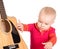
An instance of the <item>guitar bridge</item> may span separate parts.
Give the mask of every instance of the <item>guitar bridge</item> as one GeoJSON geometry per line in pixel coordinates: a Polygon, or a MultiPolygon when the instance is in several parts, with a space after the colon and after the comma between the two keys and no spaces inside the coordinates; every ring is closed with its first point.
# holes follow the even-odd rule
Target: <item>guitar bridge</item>
{"type": "Polygon", "coordinates": [[[12,45],[4,46],[3,49],[14,49],[19,48],[18,44],[14,45],[12,45]]]}

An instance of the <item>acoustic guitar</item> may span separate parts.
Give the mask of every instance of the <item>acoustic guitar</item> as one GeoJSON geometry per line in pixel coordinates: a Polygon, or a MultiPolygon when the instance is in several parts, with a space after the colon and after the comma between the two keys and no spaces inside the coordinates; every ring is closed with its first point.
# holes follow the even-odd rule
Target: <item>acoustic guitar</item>
{"type": "Polygon", "coordinates": [[[0,49],[28,49],[22,37],[19,33],[17,29],[17,22],[15,17],[8,17],[10,16],[7,17],[4,7],[3,2],[3,0],[0,0],[0,49]]]}

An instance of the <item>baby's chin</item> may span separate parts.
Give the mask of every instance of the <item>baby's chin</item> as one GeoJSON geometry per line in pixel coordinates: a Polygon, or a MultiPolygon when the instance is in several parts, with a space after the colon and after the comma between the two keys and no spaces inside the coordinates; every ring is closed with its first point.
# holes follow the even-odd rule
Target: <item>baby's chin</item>
{"type": "Polygon", "coordinates": [[[38,28],[42,31],[46,31],[51,27],[47,28],[40,28],[42,27],[38,28]]]}
{"type": "Polygon", "coordinates": [[[49,28],[45,29],[47,28],[43,29],[39,29],[42,31],[47,31],[48,29],[49,28]]]}

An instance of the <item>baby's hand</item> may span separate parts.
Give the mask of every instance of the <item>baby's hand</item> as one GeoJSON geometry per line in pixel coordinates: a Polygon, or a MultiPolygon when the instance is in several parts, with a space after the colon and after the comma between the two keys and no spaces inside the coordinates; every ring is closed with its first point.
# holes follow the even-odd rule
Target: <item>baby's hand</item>
{"type": "Polygon", "coordinates": [[[43,47],[46,49],[52,49],[52,42],[47,42],[42,44],[46,46],[43,47]]]}
{"type": "Polygon", "coordinates": [[[23,31],[23,25],[19,20],[17,24],[17,29],[20,29],[18,30],[23,31]]]}

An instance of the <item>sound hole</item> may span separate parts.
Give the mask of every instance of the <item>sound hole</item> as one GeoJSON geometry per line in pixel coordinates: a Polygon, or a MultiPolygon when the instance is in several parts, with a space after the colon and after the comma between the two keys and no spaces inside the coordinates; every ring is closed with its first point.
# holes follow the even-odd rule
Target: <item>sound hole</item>
{"type": "Polygon", "coordinates": [[[9,32],[10,30],[10,25],[8,21],[3,19],[2,21],[1,19],[1,30],[5,32],[9,32]]]}

